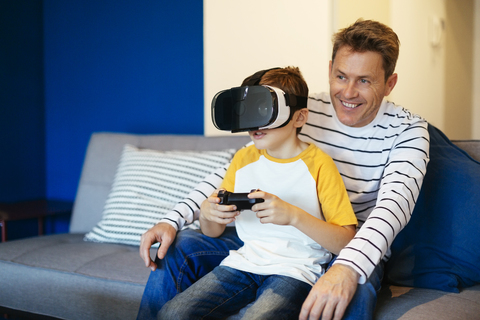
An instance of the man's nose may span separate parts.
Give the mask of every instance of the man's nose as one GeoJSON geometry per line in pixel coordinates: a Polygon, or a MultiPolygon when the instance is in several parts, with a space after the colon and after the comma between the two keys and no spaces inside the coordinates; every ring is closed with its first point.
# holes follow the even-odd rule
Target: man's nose
{"type": "Polygon", "coordinates": [[[347,98],[354,98],[358,95],[358,91],[357,90],[354,82],[350,81],[348,81],[344,89],[344,96],[347,98]]]}

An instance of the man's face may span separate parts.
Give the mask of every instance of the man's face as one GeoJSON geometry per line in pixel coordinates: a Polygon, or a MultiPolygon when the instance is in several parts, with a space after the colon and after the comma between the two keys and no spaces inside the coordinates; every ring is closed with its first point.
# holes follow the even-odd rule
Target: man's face
{"type": "Polygon", "coordinates": [[[339,120],[345,125],[353,127],[362,127],[370,123],[375,117],[380,107],[383,97],[389,95],[396,83],[398,75],[394,74],[385,81],[385,75],[382,57],[379,53],[370,51],[364,52],[352,52],[348,46],[339,49],[336,54],[333,64],[330,62],[329,76],[330,88],[330,94],[335,111],[339,120]]]}

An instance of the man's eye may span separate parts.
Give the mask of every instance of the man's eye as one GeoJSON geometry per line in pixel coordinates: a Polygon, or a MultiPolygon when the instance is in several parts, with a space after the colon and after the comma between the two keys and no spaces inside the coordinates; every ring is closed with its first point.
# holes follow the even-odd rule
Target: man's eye
{"type": "Polygon", "coordinates": [[[337,79],[344,80],[345,78],[345,76],[341,75],[336,76],[339,78],[337,79]]]}
{"type": "Polygon", "coordinates": [[[360,81],[362,84],[366,84],[370,82],[369,81],[365,79],[361,79],[360,81]]]}

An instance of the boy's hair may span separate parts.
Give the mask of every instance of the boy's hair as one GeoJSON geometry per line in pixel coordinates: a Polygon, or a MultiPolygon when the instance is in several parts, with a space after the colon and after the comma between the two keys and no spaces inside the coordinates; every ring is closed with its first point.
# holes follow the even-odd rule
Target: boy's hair
{"type": "MultiPolygon", "coordinates": [[[[298,67],[290,67],[272,69],[266,72],[262,77],[258,85],[267,85],[278,88],[289,94],[295,94],[293,95],[308,97],[308,87],[306,82],[298,67]]],[[[247,82],[251,79],[253,75],[244,79],[241,86],[245,86],[247,82]]]]}
{"type": "MultiPolygon", "coordinates": [[[[259,85],[266,85],[278,88],[282,90],[288,94],[293,94],[297,96],[308,97],[308,86],[305,80],[298,67],[287,66],[289,67],[272,69],[268,71],[264,74],[260,80],[259,85]]],[[[243,81],[242,86],[251,79],[253,75],[248,77],[243,81]]],[[[301,128],[297,128],[297,134],[299,133],[301,128]]],[[[300,110],[297,108],[292,111],[300,110]]]]}
{"type": "Polygon", "coordinates": [[[259,84],[262,85],[267,85],[278,88],[289,94],[293,94],[299,96],[308,97],[308,86],[300,71],[298,67],[294,67],[288,66],[288,67],[270,70],[262,77],[259,84]]]}
{"type": "Polygon", "coordinates": [[[385,82],[393,74],[399,54],[399,49],[400,43],[397,35],[391,28],[377,21],[358,19],[355,23],[348,27],[341,30],[333,35],[332,42],[333,42],[332,63],[334,61],[337,51],[344,46],[350,47],[353,52],[363,52],[370,51],[379,53],[382,57],[383,61],[383,66],[385,74],[385,82]]]}

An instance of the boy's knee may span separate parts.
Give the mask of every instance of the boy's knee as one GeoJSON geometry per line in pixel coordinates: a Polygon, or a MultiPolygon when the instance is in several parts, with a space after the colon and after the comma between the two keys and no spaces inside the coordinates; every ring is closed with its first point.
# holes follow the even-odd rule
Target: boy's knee
{"type": "Polygon", "coordinates": [[[157,316],[157,320],[170,320],[187,319],[191,319],[186,305],[181,306],[176,304],[174,300],[170,300],[172,301],[167,302],[158,313],[157,316]]]}

